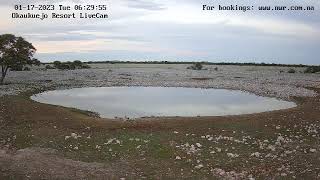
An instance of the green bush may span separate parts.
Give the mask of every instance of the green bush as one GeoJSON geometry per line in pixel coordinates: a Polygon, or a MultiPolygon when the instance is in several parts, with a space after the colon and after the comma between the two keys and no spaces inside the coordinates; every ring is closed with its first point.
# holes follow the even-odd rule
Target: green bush
{"type": "Polygon", "coordinates": [[[186,69],[198,70],[202,70],[203,66],[201,62],[197,62],[195,63],[191,66],[186,69]]]}
{"type": "Polygon", "coordinates": [[[16,65],[12,67],[9,69],[12,71],[23,71],[23,65],[16,65]]]}
{"type": "Polygon", "coordinates": [[[81,69],[90,69],[92,67],[87,64],[82,64],[81,67],[81,69]]]}
{"type": "Polygon", "coordinates": [[[32,70],[28,67],[25,67],[24,66],[23,71],[29,71],[32,70]]]}
{"type": "Polygon", "coordinates": [[[68,61],[69,62],[63,63],[69,67],[66,69],[71,70],[75,70],[76,69],[76,65],[72,62],[68,61]]]}
{"type": "Polygon", "coordinates": [[[56,68],[49,65],[47,65],[46,64],[45,69],[54,69],[56,68]]]}
{"type": "Polygon", "coordinates": [[[57,68],[61,70],[71,70],[75,69],[74,66],[71,66],[67,63],[63,63],[61,64],[57,67],[57,68]]]}
{"type": "Polygon", "coordinates": [[[59,61],[54,61],[53,63],[55,68],[58,68],[62,63],[59,61]]]}
{"type": "Polygon", "coordinates": [[[87,64],[85,64],[78,60],[74,60],[76,61],[70,62],[71,61],[65,62],[55,61],[54,63],[54,67],[61,70],[68,70],[83,69],[87,69],[92,68],[87,64]]]}
{"type": "Polygon", "coordinates": [[[17,65],[15,66],[10,68],[11,71],[30,71],[31,70],[30,67],[25,67],[22,65],[17,65]]]}
{"type": "Polygon", "coordinates": [[[288,73],[296,73],[296,70],[294,69],[290,69],[289,68],[288,73]]]}
{"type": "Polygon", "coordinates": [[[80,60],[76,60],[72,63],[77,67],[81,67],[83,64],[80,60]]]}
{"type": "Polygon", "coordinates": [[[320,66],[310,66],[303,72],[306,73],[316,73],[320,72],[320,66]]]}

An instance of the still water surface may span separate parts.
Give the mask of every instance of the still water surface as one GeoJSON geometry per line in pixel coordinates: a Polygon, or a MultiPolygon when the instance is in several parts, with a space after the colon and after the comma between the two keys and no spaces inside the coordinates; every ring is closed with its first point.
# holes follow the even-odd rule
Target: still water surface
{"type": "Polygon", "coordinates": [[[97,88],[79,88],[64,90],[49,91],[32,96],[31,99],[43,103],[75,108],[97,112],[104,118],[125,117],[134,118],[156,116],[181,116],[185,117],[204,116],[213,116],[234,115],[255,113],[276,110],[291,108],[297,105],[292,102],[283,101],[273,98],[263,97],[239,91],[235,91],[218,89],[184,88],[150,87],[101,87],[97,88]]]}

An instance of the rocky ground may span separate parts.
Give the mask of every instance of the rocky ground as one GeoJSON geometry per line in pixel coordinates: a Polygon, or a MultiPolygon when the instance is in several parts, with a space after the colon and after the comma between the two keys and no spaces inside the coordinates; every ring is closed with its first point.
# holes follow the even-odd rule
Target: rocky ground
{"type": "Polygon", "coordinates": [[[56,89],[78,87],[123,86],[156,86],[187,87],[218,88],[240,90],[254,93],[259,95],[283,98],[288,99],[293,96],[304,97],[311,97],[317,95],[311,90],[305,89],[305,87],[312,87],[319,86],[320,82],[319,78],[319,74],[303,74],[304,68],[295,68],[297,73],[291,74],[286,72],[291,68],[283,67],[262,67],[246,66],[206,66],[206,70],[197,71],[191,70],[187,70],[188,65],[129,65],[121,64],[110,65],[106,64],[100,65],[96,64],[92,69],[70,71],[48,70],[46,71],[36,70],[28,72],[10,72],[6,80],[8,85],[0,87],[0,95],[13,94],[36,88],[52,88],[56,89]]]}
{"type": "Polygon", "coordinates": [[[199,71],[186,70],[186,65],[101,65],[89,70],[63,71],[52,70],[48,71],[11,72],[5,86],[0,86],[0,156],[0,179],[320,179],[320,119],[319,74],[309,74],[299,73],[304,68],[297,68],[298,73],[292,74],[286,73],[289,68],[218,66],[218,71],[214,70],[215,66],[207,66],[207,70],[199,71]],[[164,118],[151,118],[135,121],[118,121],[90,117],[78,110],[36,103],[28,99],[31,94],[40,90],[92,86],[133,86],[174,86],[235,89],[246,91],[261,95],[281,98],[294,101],[299,105],[291,109],[249,115],[233,116],[184,118],[180,117],[164,118]]]}

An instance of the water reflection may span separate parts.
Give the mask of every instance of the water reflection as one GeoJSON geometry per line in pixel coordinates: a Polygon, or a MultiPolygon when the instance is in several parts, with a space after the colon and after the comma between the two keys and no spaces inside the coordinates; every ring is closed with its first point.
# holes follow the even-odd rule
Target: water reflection
{"type": "Polygon", "coordinates": [[[269,111],[290,108],[295,106],[294,102],[281,101],[274,98],[261,97],[239,91],[234,91],[218,89],[183,88],[148,87],[104,87],[100,88],[79,88],[67,90],[61,90],[45,92],[31,97],[34,100],[43,103],[75,108],[97,112],[103,117],[109,118],[120,117],[128,117],[133,118],[151,116],[182,116],[186,117],[201,116],[212,116],[233,115],[246,114],[269,111]]]}

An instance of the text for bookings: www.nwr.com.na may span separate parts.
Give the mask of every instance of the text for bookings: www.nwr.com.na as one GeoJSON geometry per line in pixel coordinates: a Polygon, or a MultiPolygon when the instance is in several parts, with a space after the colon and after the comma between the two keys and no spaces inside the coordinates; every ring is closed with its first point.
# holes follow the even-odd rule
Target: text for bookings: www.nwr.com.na
{"type": "Polygon", "coordinates": [[[313,6],[301,6],[297,5],[287,6],[251,6],[233,5],[216,5],[218,6],[210,5],[203,5],[202,9],[205,11],[211,11],[215,10],[224,11],[243,11],[243,12],[256,10],[261,11],[315,11],[315,7],[313,6]]]}

